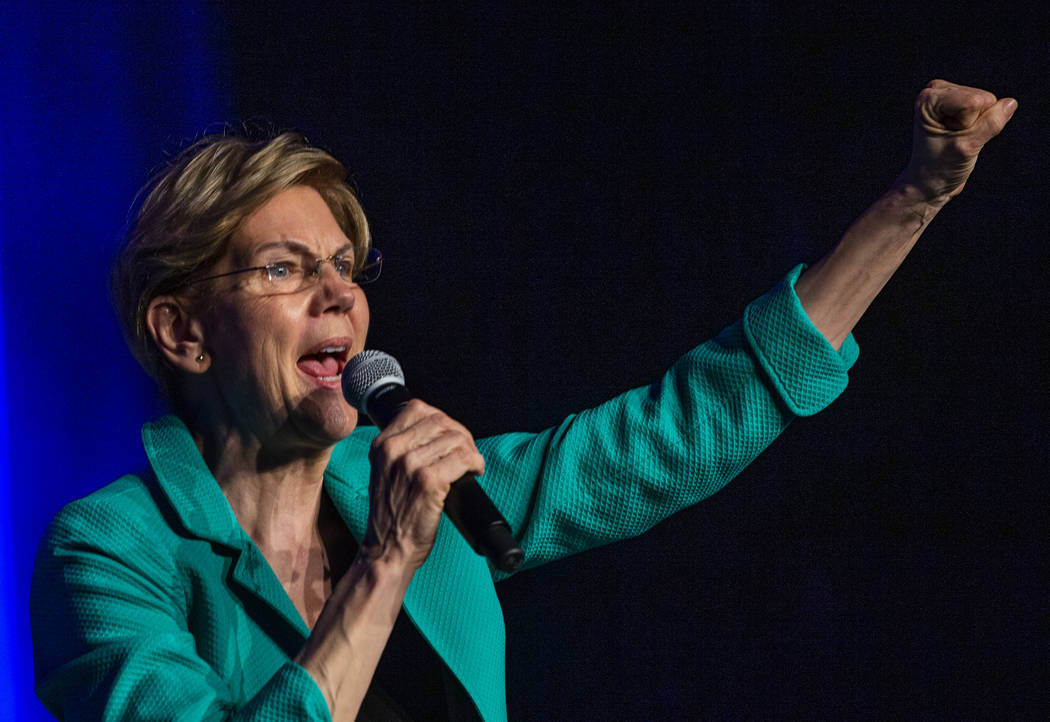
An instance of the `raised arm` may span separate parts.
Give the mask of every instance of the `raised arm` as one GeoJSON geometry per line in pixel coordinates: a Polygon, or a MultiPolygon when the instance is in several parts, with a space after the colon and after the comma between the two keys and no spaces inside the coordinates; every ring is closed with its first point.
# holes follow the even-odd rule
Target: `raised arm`
{"type": "Polygon", "coordinates": [[[903,261],[931,220],[950,199],[961,192],[984,145],[1002,130],[1017,108],[1017,102],[1010,98],[998,99],[990,92],[934,79],[918,95],[915,105],[912,154],[909,163],[890,189],[853,223],[833,250],[800,277],[795,289],[804,309],[814,324],[835,348],[839,348],[872,301],[903,261]]]}
{"type": "Polygon", "coordinates": [[[1005,126],[1017,103],[974,89],[934,80],[917,98],[912,158],[892,188],[855,222],[830,254],[799,277],[796,268],[776,290],[749,306],[742,321],[683,357],[659,383],[629,392],[569,419],[560,426],[536,435],[506,435],[479,442],[490,470],[484,484],[520,536],[528,567],[641,532],[669,514],[715,492],[760,453],[793,418],[818,412],[845,388],[848,369],[858,354],[849,332],[904,258],[932,216],[964,186],[982,146],[1005,126]]]}

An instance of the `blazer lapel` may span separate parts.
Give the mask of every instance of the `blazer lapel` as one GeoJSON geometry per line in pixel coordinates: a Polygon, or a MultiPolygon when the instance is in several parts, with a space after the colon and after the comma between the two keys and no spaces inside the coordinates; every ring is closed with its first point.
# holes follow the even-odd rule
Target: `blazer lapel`
{"type": "Polygon", "coordinates": [[[309,633],[307,626],[261,552],[240,525],[227,500],[201,456],[187,428],[177,417],[167,416],[143,426],[142,435],[144,447],[162,492],[166,495],[179,519],[190,534],[230,549],[233,564],[230,574],[231,582],[249,596],[247,610],[255,616],[270,617],[278,621],[281,627],[279,634],[272,624],[259,620],[260,627],[266,631],[293,657],[298,652],[309,633]]]}

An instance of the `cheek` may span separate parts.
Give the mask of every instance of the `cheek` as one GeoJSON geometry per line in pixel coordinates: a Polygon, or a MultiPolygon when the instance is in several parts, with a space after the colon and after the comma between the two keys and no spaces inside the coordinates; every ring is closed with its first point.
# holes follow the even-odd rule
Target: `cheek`
{"type": "Polygon", "coordinates": [[[367,334],[370,322],[370,310],[368,302],[363,292],[360,292],[353,308],[350,312],[351,323],[354,329],[355,335],[355,345],[358,352],[365,348],[367,334]]]}
{"type": "Polygon", "coordinates": [[[256,301],[215,308],[209,325],[211,345],[216,355],[222,357],[223,366],[241,375],[252,374],[250,368],[268,368],[273,371],[274,356],[289,348],[293,348],[295,339],[291,337],[290,330],[297,328],[292,311],[281,306],[256,301]]]}

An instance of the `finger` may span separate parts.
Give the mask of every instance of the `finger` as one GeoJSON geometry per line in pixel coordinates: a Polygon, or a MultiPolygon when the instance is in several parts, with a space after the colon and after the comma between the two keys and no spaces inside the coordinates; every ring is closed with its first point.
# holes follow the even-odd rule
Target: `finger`
{"type": "Polygon", "coordinates": [[[380,434],[394,435],[402,432],[429,416],[444,413],[436,408],[418,399],[411,399],[395,416],[380,434]]]}
{"type": "MultiPolygon", "coordinates": [[[[423,460],[411,468],[416,468],[430,458],[448,453],[451,448],[460,445],[478,455],[473,437],[464,426],[439,410],[420,402],[406,407],[403,419],[400,413],[396,421],[373,440],[370,451],[370,459],[373,464],[388,470],[396,463],[403,474],[406,470],[405,463],[407,454],[421,450],[416,459],[423,460]]],[[[476,471],[483,474],[483,462],[476,471]]]]}
{"type": "Polygon", "coordinates": [[[981,121],[989,132],[989,138],[993,137],[1000,132],[1014,115],[1018,107],[1018,102],[1012,98],[1003,98],[996,103],[982,114],[981,121]]]}
{"type": "Polygon", "coordinates": [[[473,437],[464,426],[439,410],[431,409],[421,411],[419,415],[406,418],[402,423],[395,427],[388,427],[376,440],[381,443],[387,439],[396,440],[393,447],[405,451],[428,444],[438,437],[448,433],[459,434],[472,445],[473,437]]]}
{"type": "Polygon", "coordinates": [[[425,437],[429,434],[438,433],[445,430],[458,430],[473,438],[465,426],[453,419],[444,412],[417,399],[413,399],[406,405],[384,429],[379,435],[391,436],[405,433],[418,434],[425,437]]]}
{"type": "Polygon", "coordinates": [[[1016,111],[1017,103],[1014,99],[1004,98],[985,110],[974,124],[960,139],[960,149],[966,154],[976,154],[992,138],[999,134],[1016,111]]]}
{"type": "Polygon", "coordinates": [[[925,89],[932,90],[937,97],[948,99],[953,97],[958,98],[969,98],[984,105],[989,105],[996,102],[996,96],[988,91],[975,87],[953,83],[940,79],[936,79],[929,82],[925,89]]]}
{"type": "Polygon", "coordinates": [[[970,128],[977,122],[983,112],[996,104],[997,100],[993,94],[981,90],[969,88],[954,88],[938,94],[935,98],[931,112],[934,122],[938,121],[950,130],[960,131],[970,128]]]}
{"type": "Polygon", "coordinates": [[[441,433],[446,429],[453,428],[456,423],[441,411],[418,400],[411,400],[373,440],[372,450],[382,449],[389,458],[399,456],[408,450],[424,444],[435,435],[441,433]]]}
{"type": "Polygon", "coordinates": [[[421,470],[421,479],[425,485],[441,492],[443,499],[453,484],[467,474],[479,475],[483,469],[483,460],[478,452],[469,450],[458,446],[445,455],[432,460],[428,466],[421,470]]]}
{"type": "Polygon", "coordinates": [[[410,474],[420,469],[432,466],[450,456],[461,459],[464,467],[458,476],[470,472],[481,474],[484,470],[484,462],[470,435],[463,430],[448,430],[432,438],[425,444],[408,451],[401,460],[403,471],[410,474]]]}
{"type": "Polygon", "coordinates": [[[985,110],[993,106],[997,101],[996,96],[988,91],[973,87],[960,85],[938,79],[930,82],[919,94],[916,100],[917,116],[929,132],[958,131],[966,130],[974,125],[985,110]]]}
{"type": "Polygon", "coordinates": [[[477,475],[484,474],[485,465],[484,460],[473,439],[465,429],[452,429],[435,438],[419,451],[433,464],[439,461],[443,462],[450,458],[459,459],[463,467],[457,474],[453,480],[457,479],[468,472],[477,475]]]}

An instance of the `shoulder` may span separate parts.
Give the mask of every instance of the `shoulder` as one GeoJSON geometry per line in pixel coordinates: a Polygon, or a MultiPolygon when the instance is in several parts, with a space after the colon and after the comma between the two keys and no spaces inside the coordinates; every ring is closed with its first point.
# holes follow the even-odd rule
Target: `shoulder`
{"type": "Polygon", "coordinates": [[[37,550],[30,589],[31,622],[35,637],[42,639],[36,652],[43,656],[45,668],[56,662],[54,655],[84,641],[95,630],[128,623],[142,616],[145,610],[163,610],[169,616],[183,615],[187,605],[184,564],[180,561],[190,553],[158,499],[151,475],[127,475],[87,496],[65,505],[51,521],[37,550]],[[61,642],[54,640],[53,629],[62,628],[69,639],[61,642]]]}
{"type": "Polygon", "coordinates": [[[114,526],[125,527],[144,521],[155,522],[164,517],[157,502],[155,489],[151,489],[152,473],[126,475],[86,496],[66,504],[55,516],[48,529],[50,535],[65,535],[95,532],[102,536],[114,526]]]}
{"type": "Polygon", "coordinates": [[[140,475],[126,475],[89,495],[66,504],[55,516],[47,527],[37,555],[38,566],[50,558],[65,557],[118,559],[130,564],[170,567],[172,540],[177,536],[174,530],[174,516],[162,499],[152,474],[144,473],[140,475]]]}

